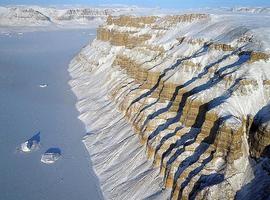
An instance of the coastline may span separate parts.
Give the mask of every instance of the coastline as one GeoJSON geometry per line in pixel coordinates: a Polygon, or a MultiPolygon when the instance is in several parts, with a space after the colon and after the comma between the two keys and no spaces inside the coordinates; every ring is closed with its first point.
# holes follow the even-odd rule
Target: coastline
{"type": "Polygon", "coordinates": [[[102,46],[110,48],[107,44],[100,44],[94,41],[91,45],[86,46],[70,63],[69,70],[72,79],[69,83],[78,100],[76,106],[80,114],[79,118],[85,125],[88,134],[84,137],[83,141],[90,155],[94,170],[100,181],[102,191],[104,195],[105,199],[142,199],[147,198],[152,199],[165,199],[169,197],[169,190],[162,190],[162,178],[159,174],[159,168],[154,166],[152,162],[147,157],[145,153],[145,147],[141,144],[137,135],[133,132],[131,127],[125,120],[123,115],[117,110],[115,105],[107,98],[107,89],[113,86],[114,79],[107,79],[108,73],[113,73],[110,67],[111,54],[106,55],[102,46]],[[86,59],[87,54],[101,59],[103,63],[97,68],[91,67],[86,59]]]}

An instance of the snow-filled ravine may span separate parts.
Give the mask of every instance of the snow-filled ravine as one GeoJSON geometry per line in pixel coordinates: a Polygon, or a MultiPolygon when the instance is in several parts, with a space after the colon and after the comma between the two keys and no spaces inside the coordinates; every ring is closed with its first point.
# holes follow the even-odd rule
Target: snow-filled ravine
{"type": "Polygon", "coordinates": [[[85,131],[84,125],[78,118],[78,112],[75,107],[76,99],[68,84],[70,77],[67,70],[70,60],[79,52],[81,48],[95,37],[95,29],[89,30],[84,29],[78,30],[68,30],[16,33],[6,34],[0,32],[0,150],[1,154],[0,169],[0,199],[7,200],[21,199],[36,200],[56,199],[61,200],[71,200],[102,199],[99,182],[93,171],[90,158],[82,141],[85,131]],[[53,158],[53,163],[48,155],[53,158]]]}

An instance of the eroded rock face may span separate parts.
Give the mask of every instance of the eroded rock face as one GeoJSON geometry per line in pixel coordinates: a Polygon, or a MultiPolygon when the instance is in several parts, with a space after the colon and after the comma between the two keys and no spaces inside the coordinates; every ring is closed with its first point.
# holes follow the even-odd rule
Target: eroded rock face
{"type": "Polygon", "coordinates": [[[11,26],[9,25],[16,26],[21,26],[26,25],[26,22],[30,25],[34,24],[39,25],[47,25],[51,24],[51,20],[50,17],[47,16],[41,12],[32,8],[20,7],[5,8],[1,7],[0,20],[0,25],[3,26],[11,26]]]}
{"type": "Polygon", "coordinates": [[[0,5],[0,26],[23,26],[27,27],[32,26],[38,26],[61,25],[85,25],[92,26],[96,27],[106,21],[107,17],[111,15],[118,15],[122,14],[126,12],[136,12],[129,8],[120,8],[90,7],[60,8],[50,7],[28,6],[23,6],[1,7],[0,5]]]}
{"type": "Polygon", "coordinates": [[[13,18],[22,19],[20,20],[28,19],[40,21],[50,21],[50,18],[46,16],[40,12],[35,10],[31,8],[10,8],[11,12],[10,13],[7,17],[11,19],[13,18]]]}
{"type": "Polygon", "coordinates": [[[104,9],[90,8],[83,8],[79,9],[69,9],[64,13],[57,17],[57,20],[68,20],[83,19],[92,20],[96,17],[102,17],[107,16],[113,13],[113,11],[108,9],[104,9]]]}
{"type": "Polygon", "coordinates": [[[258,159],[262,157],[270,158],[270,109],[269,105],[267,105],[261,109],[257,114],[255,117],[250,130],[249,134],[250,152],[251,156],[257,159],[258,159]]]}
{"type": "MultiPolygon", "coordinates": [[[[97,40],[90,46],[85,48],[74,60],[71,67],[78,78],[80,73],[103,74],[106,84],[104,91],[114,105],[122,114],[145,148],[148,158],[159,171],[164,189],[157,194],[169,194],[165,198],[178,199],[242,199],[254,188],[255,184],[246,185],[258,177],[264,177],[259,180],[263,185],[269,183],[269,175],[261,176],[262,172],[267,174],[267,162],[261,163],[260,158],[269,159],[269,121],[266,114],[260,110],[267,105],[270,97],[269,86],[270,74],[266,71],[269,66],[269,52],[261,46],[257,46],[256,32],[251,36],[252,26],[245,27],[239,31],[242,26],[241,21],[237,21],[237,17],[228,19],[224,16],[214,16],[203,14],[185,14],[187,15],[160,17],[109,17],[106,24],[97,29],[97,40]],[[229,20],[235,20],[230,24],[226,24],[229,20]],[[214,41],[210,38],[219,38],[214,41]],[[221,25],[227,28],[221,29],[221,25]],[[107,46],[103,50],[101,46],[107,46]]],[[[262,187],[256,190],[257,195],[264,194],[267,187],[262,187]]],[[[111,198],[114,190],[106,190],[106,196],[111,198]]],[[[151,197],[159,197],[154,192],[151,197]]]]}

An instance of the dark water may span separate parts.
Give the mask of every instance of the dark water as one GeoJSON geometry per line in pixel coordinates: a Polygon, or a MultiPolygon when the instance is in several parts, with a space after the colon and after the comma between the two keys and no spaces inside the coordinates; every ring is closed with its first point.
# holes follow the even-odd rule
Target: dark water
{"type": "Polygon", "coordinates": [[[93,200],[102,198],[99,188],[99,183],[93,172],[90,159],[81,140],[85,133],[84,126],[77,117],[78,113],[75,107],[76,98],[68,86],[69,75],[67,70],[70,60],[79,52],[82,47],[92,40],[94,36],[90,36],[89,33],[95,34],[95,30],[64,30],[58,31],[24,33],[23,35],[14,34],[10,36],[0,35],[0,150],[1,154],[0,167],[0,200],[41,200],[45,199],[58,200],[80,200],[89,199],[93,200]],[[17,152],[16,149],[21,143],[30,138],[40,130],[41,148],[37,151],[28,154],[17,152]],[[53,165],[47,165],[40,162],[41,154],[50,148],[61,148],[62,157],[53,165]],[[47,88],[38,87],[43,83],[49,84],[47,88]]]}

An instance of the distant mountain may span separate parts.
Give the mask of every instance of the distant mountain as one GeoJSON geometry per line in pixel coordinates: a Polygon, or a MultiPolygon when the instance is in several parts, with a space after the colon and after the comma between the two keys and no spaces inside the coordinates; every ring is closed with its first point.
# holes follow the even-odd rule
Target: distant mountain
{"type": "Polygon", "coordinates": [[[47,25],[51,23],[50,17],[49,17],[38,11],[31,8],[13,7],[11,8],[1,8],[0,11],[0,25],[12,26],[25,25],[47,25]]]}
{"type": "Polygon", "coordinates": [[[0,26],[36,26],[59,25],[67,25],[71,24],[81,25],[93,24],[97,25],[104,22],[105,19],[110,15],[117,15],[123,13],[129,12],[130,13],[133,9],[125,7],[117,8],[104,8],[106,7],[98,8],[88,8],[84,7],[80,8],[66,8],[62,9],[50,7],[26,6],[17,6],[13,7],[0,7],[0,26]]]}
{"type": "Polygon", "coordinates": [[[236,7],[238,8],[234,8],[230,9],[234,12],[238,12],[251,13],[259,13],[266,14],[270,14],[270,7],[254,7],[256,8],[252,7],[254,8],[250,7],[236,7]]]}

